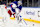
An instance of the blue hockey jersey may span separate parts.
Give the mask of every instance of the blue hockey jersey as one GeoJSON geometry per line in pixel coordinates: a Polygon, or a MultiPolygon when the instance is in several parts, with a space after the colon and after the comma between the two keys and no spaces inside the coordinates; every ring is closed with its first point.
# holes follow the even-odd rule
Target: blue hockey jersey
{"type": "MultiPolygon", "coordinates": [[[[19,8],[20,11],[22,8],[21,4],[19,7],[18,4],[18,2],[17,1],[15,1],[11,3],[14,3],[18,6],[16,8],[19,8]]],[[[12,11],[15,12],[15,9],[12,8],[12,5],[14,4],[10,4],[11,8],[12,11]]]]}
{"type": "MultiPolygon", "coordinates": [[[[13,4],[10,4],[11,9],[14,13],[15,11],[16,10],[12,8],[12,6],[13,4]]],[[[14,0],[14,2],[11,3],[15,3],[17,5],[18,5],[16,0],[15,2],[14,0]]]]}
{"type": "Polygon", "coordinates": [[[20,6],[17,6],[17,9],[18,7],[20,11],[22,8],[21,4],[20,6]]]}

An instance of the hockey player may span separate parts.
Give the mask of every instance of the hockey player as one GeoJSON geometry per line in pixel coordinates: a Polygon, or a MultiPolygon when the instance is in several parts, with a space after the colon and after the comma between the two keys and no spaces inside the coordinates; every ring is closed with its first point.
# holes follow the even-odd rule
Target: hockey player
{"type": "Polygon", "coordinates": [[[23,2],[19,1],[17,2],[17,6],[15,10],[16,12],[15,16],[17,19],[18,21],[20,16],[19,13],[21,12],[22,6],[21,7],[22,3],[23,2]]]}
{"type": "Polygon", "coordinates": [[[18,1],[15,1],[11,3],[11,5],[12,15],[16,17],[15,18],[18,24],[20,24],[22,21],[22,19],[20,15],[19,15],[22,9],[22,5],[21,7],[22,3],[21,1],[16,2],[18,1]],[[15,14],[14,15],[14,13],[15,13],[15,14]]]}
{"type": "Polygon", "coordinates": [[[20,13],[22,9],[22,2],[20,1],[18,1],[18,4],[16,10],[16,15],[18,23],[22,22],[22,19],[20,13]]]}
{"type": "Polygon", "coordinates": [[[8,14],[9,12],[10,16],[16,18],[19,23],[22,19],[20,17],[19,13],[21,12],[22,6],[21,7],[22,3],[21,1],[16,2],[18,1],[15,1],[10,4],[11,8],[11,12],[9,9],[8,14]]]}
{"type": "Polygon", "coordinates": [[[13,2],[12,2],[10,6],[11,6],[12,13],[14,16],[15,12],[17,16],[20,12],[22,8],[21,3],[22,5],[21,1],[17,1],[19,2],[15,1],[13,2]]]}
{"type": "Polygon", "coordinates": [[[13,1],[15,2],[10,3],[11,10],[8,11],[8,12],[10,15],[11,16],[9,17],[14,16],[15,19],[15,12],[16,14],[15,9],[17,6],[17,1],[13,1]]]}

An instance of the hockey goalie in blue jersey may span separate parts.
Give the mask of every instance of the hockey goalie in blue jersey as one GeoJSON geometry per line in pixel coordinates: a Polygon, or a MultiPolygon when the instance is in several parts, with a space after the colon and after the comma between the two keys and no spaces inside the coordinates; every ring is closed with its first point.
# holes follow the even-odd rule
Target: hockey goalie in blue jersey
{"type": "Polygon", "coordinates": [[[15,16],[15,13],[17,15],[21,12],[22,6],[21,7],[22,3],[21,1],[15,1],[10,4],[11,8],[12,16],[15,16]]]}

